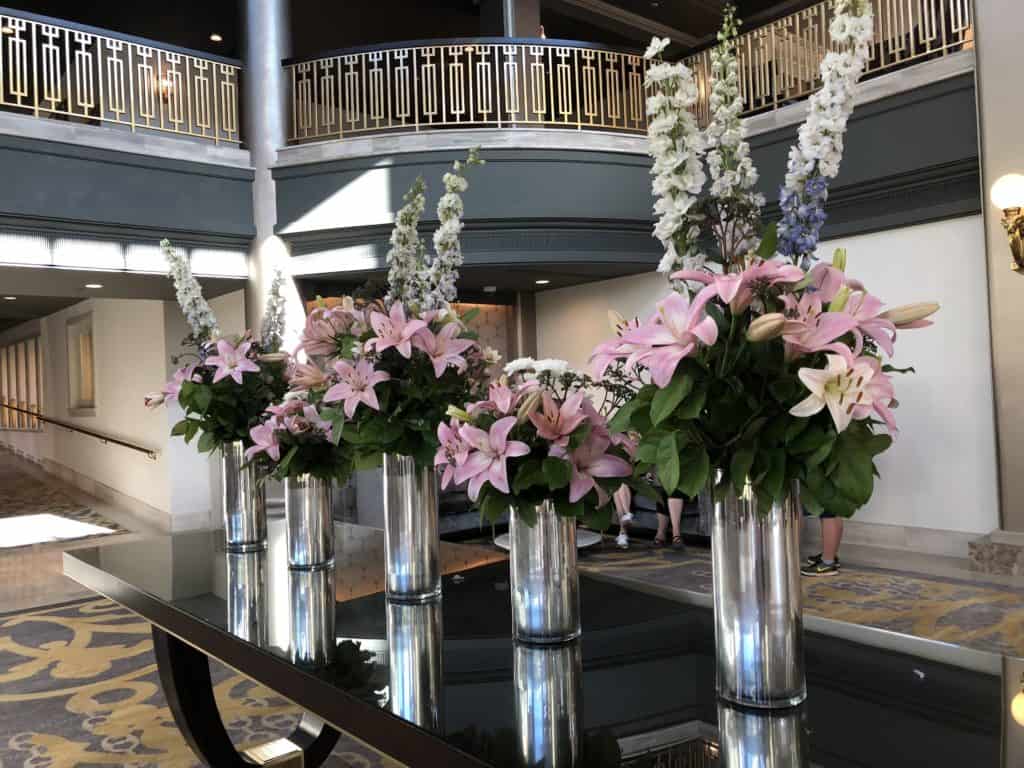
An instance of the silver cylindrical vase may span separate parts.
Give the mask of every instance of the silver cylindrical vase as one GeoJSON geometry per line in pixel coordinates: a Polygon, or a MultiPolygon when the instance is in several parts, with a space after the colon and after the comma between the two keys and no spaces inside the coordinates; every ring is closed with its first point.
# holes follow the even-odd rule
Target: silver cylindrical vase
{"type": "Polygon", "coordinates": [[[267,584],[267,549],[248,552],[225,552],[227,572],[226,580],[227,626],[229,633],[260,646],[267,645],[269,630],[267,584]]]}
{"type": "Polygon", "coordinates": [[[388,601],[386,608],[387,634],[390,677],[389,685],[390,709],[392,713],[427,730],[438,733],[443,731],[442,710],[442,650],[443,632],[441,599],[423,603],[416,603],[388,601]]]}
{"type": "Polygon", "coordinates": [[[433,467],[418,468],[413,458],[388,452],[383,458],[386,560],[386,591],[389,599],[414,602],[434,599],[441,594],[441,573],[439,551],[439,508],[437,475],[433,467]]]}
{"type": "Polygon", "coordinates": [[[556,646],[540,646],[516,643],[514,653],[515,724],[519,763],[523,766],[549,768],[574,768],[582,765],[583,702],[582,697],[582,660],[580,642],[576,641],[556,646]]]}
{"type": "Polygon", "coordinates": [[[289,651],[292,662],[298,665],[315,668],[332,664],[336,657],[336,629],[335,568],[332,564],[315,568],[289,569],[289,651]]]}
{"type": "Polygon", "coordinates": [[[802,706],[769,711],[744,708],[721,700],[718,705],[719,747],[719,758],[722,768],[805,768],[809,763],[809,754],[805,730],[805,712],[802,706]]]}
{"type": "Polygon", "coordinates": [[[241,440],[223,444],[221,451],[221,473],[222,509],[226,546],[230,549],[236,549],[262,546],[267,540],[266,508],[264,487],[260,482],[260,472],[258,463],[254,462],[245,466],[245,446],[241,440]]]}
{"type": "Polygon", "coordinates": [[[320,566],[331,561],[334,556],[334,529],[332,513],[331,481],[304,474],[285,478],[286,534],[289,566],[299,568],[320,566]]]}
{"type": "Polygon", "coordinates": [[[803,638],[799,535],[801,519],[798,486],[794,485],[784,502],[765,507],[748,484],[740,496],[730,489],[714,505],[712,529],[713,587],[717,665],[717,690],[722,698],[742,705],[767,708],[794,706],[806,698],[803,638]]]}
{"type": "Polygon", "coordinates": [[[514,637],[519,641],[533,643],[558,643],[576,639],[581,631],[575,518],[558,516],[553,501],[547,500],[535,506],[536,523],[530,527],[513,507],[510,518],[510,552],[511,598],[514,637]]]}

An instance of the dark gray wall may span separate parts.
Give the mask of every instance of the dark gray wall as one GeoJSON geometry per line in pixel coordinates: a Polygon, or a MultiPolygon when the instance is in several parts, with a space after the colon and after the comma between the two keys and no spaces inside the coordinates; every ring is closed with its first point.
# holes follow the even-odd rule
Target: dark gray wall
{"type": "MultiPolygon", "coordinates": [[[[592,263],[632,262],[634,272],[649,268],[660,257],[660,248],[650,235],[652,223],[649,162],[645,156],[582,151],[525,150],[484,150],[487,165],[472,170],[466,201],[466,232],[463,244],[467,266],[562,262],[592,263]]],[[[981,211],[974,78],[964,75],[858,107],[850,122],[841,174],[832,182],[824,237],[852,235],[975,213],[981,211]]],[[[432,230],[441,176],[459,152],[419,152],[279,168],[273,172],[277,182],[279,233],[291,242],[296,256],[330,253],[338,272],[345,272],[348,253],[370,256],[383,266],[392,214],[402,205],[402,194],[419,174],[431,184],[423,231],[432,230]]],[[[797,124],[751,138],[753,158],[762,175],[759,187],[769,201],[767,216],[776,217],[778,192],[784,177],[789,146],[796,140],[797,124]]]]}
{"type": "Polygon", "coordinates": [[[247,169],[115,151],[17,136],[0,135],[0,162],[6,182],[0,186],[0,226],[36,221],[65,226],[69,229],[121,236],[185,236],[194,241],[245,242],[254,234],[252,207],[252,171],[247,169]]]}

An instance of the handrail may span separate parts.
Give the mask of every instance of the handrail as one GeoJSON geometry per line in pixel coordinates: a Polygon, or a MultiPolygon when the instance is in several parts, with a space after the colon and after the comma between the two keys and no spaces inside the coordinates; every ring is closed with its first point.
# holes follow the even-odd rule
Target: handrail
{"type": "Polygon", "coordinates": [[[0,108],[29,112],[37,118],[70,118],[86,122],[127,126],[131,131],[152,130],[211,141],[236,144],[240,142],[238,101],[240,63],[231,59],[26,12],[0,7],[0,108]]]}
{"type": "Polygon", "coordinates": [[[99,440],[103,443],[112,443],[131,450],[142,453],[152,460],[156,461],[160,452],[139,446],[114,437],[42,415],[30,410],[6,404],[0,402],[0,407],[28,415],[37,420],[57,426],[66,430],[83,434],[99,440]]]}
{"type": "MultiPolygon", "coordinates": [[[[291,91],[289,145],[375,133],[408,132],[449,128],[521,128],[554,127],[642,134],[646,132],[644,77],[647,65],[641,54],[567,40],[500,38],[469,38],[392,43],[344,49],[310,58],[286,60],[283,64],[291,91]]],[[[805,98],[820,87],[819,64],[831,47],[829,27],[833,17],[832,0],[823,0],[740,34],[736,43],[743,116],[773,110],[805,98]]],[[[971,0],[872,0],[876,31],[866,73],[867,77],[974,46],[971,0]]],[[[710,50],[701,50],[683,59],[697,80],[698,100],[694,110],[702,125],[710,120],[711,77],[710,50]]]]}

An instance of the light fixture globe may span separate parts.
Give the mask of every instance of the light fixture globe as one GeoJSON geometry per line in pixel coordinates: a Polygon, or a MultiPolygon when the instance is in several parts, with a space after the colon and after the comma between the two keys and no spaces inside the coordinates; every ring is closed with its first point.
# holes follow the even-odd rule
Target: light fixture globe
{"type": "Polygon", "coordinates": [[[1024,174],[1013,173],[1002,176],[993,185],[990,192],[990,199],[997,208],[1004,210],[1024,208],[1024,174]]]}
{"type": "Polygon", "coordinates": [[[1012,717],[1019,725],[1024,726],[1024,690],[1017,693],[1015,697],[1011,700],[1011,706],[1010,708],[1012,717]]]}

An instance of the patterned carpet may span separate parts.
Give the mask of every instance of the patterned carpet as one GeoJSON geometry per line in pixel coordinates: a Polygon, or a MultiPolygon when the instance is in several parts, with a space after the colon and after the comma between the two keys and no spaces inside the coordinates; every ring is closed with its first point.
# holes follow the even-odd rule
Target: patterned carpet
{"type": "Polygon", "coordinates": [[[0,502],[0,519],[28,515],[49,514],[76,521],[104,527],[113,530],[115,534],[128,532],[125,528],[79,503],[54,483],[47,483],[16,467],[9,452],[0,449],[0,488],[4,489],[0,502]]]}
{"type": "MultiPolygon", "coordinates": [[[[857,566],[845,565],[840,575],[824,578],[804,579],[804,613],[1014,656],[1024,656],[1024,589],[857,566]]],[[[622,551],[606,545],[585,555],[580,561],[581,569],[620,579],[711,594],[712,580],[710,552],[691,547],[684,554],[668,549],[654,549],[647,542],[633,541],[629,550],[622,551]]]]}
{"type": "MultiPolygon", "coordinates": [[[[179,733],[166,706],[155,667],[149,624],[104,599],[91,600],[0,617],[0,768],[64,768],[110,766],[129,768],[190,768],[200,766],[179,733]]],[[[290,733],[299,720],[297,708],[240,675],[220,666],[214,669],[217,700],[233,742],[246,748],[290,733]]],[[[326,765],[330,768],[399,768],[399,764],[344,735],[326,765]]]]}

